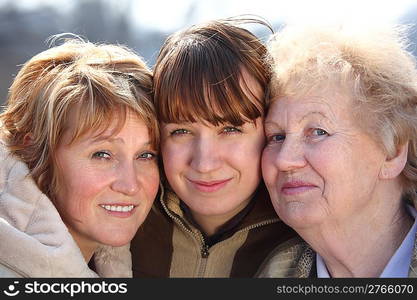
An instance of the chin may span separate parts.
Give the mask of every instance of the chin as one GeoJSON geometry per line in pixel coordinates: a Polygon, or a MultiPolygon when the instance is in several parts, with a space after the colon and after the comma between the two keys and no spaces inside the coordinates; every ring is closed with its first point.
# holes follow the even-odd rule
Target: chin
{"type": "Polygon", "coordinates": [[[129,243],[133,237],[132,235],[132,237],[120,238],[115,238],[101,239],[100,242],[102,244],[108,246],[116,247],[120,247],[125,245],[129,243]]]}
{"type": "Polygon", "coordinates": [[[104,236],[100,236],[99,243],[103,244],[108,246],[117,247],[123,246],[129,243],[133,238],[136,232],[136,230],[130,230],[126,228],[123,230],[118,230],[109,232],[109,233],[104,236]]]}
{"type": "Polygon", "coordinates": [[[309,228],[312,224],[317,223],[317,218],[309,205],[305,205],[304,203],[300,202],[292,202],[287,204],[283,207],[279,207],[278,214],[282,221],[295,230],[305,228],[309,228]]]}

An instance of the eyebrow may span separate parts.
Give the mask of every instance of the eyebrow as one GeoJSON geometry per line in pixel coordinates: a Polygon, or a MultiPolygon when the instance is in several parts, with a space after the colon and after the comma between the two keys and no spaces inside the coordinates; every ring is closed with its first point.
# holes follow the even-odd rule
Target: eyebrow
{"type": "Polygon", "coordinates": [[[326,115],[319,111],[312,111],[314,112],[310,112],[302,117],[300,121],[302,121],[309,116],[312,115],[318,114],[327,119],[328,119],[326,115]]]}
{"type": "MultiPolygon", "coordinates": [[[[88,141],[88,144],[94,144],[106,142],[113,143],[118,143],[125,144],[125,142],[122,138],[118,137],[120,138],[113,137],[109,135],[99,135],[98,137],[91,139],[93,140],[88,141]]],[[[151,145],[151,141],[148,141],[143,144],[145,146],[151,145]]]]}
{"type": "MultiPolygon", "coordinates": [[[[331,121],[326,115],[319,111],[312,111],[303,116],[298,122],[302,122],[305,119],[311,115],[313,115],[317,114],[321,116],[327,120],[331,121]]],[[[272,120],[270,120],[266,119],[264,122],[264,126],[276,126],[280,127],[276,121],[272,120]]]]}

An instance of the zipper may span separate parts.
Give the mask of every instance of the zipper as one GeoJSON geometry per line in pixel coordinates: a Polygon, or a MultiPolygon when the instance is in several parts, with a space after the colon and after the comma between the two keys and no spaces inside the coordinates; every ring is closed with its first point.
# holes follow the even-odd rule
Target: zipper
{"type": "MultiPolygon", "coordinates": [[[[179,224],[182,228],[184,230],[190,234],[194,236],[198,236],[201,242],[201,252],[202,258],[207,258],[209,254],[209,248],[205,241],[205,240],[203,236],[199,231],[195,232],[191,230],[186,226],[185,227],[184,223],[181,218],[171,212],[166,205],[163,200],[163,195],[161,195],[160,200],[161,203],[163,207],[167,214],[179,224]]],[[[272,218],[243,228],[234,233],[238,233],[251,230],[259,227],[275,223],[279,221],[279,219],[277,218],[272,218]]]]}
{"type": "Polygon", "coordinates": [[[280,220],[277,218],[273,218],[271,219],[270,219],[254,224],[251,225],[241,229],[236,232],[235,234],[238,233],[245,231],[247,231],[260,227],[271,224],[278,222],[280,220]]]}
{"type": "MultiPolygon", "coordinates": [[[[177,215],[171,212],[163,201],[164,197],[164,193],[160,197],[160,201],[165,211],[168,215],[170,217],[186,232],[196,237],[200,240],[201,244],[201,255],[202,261],[200,265],[199,272],[199,276],[197,277],[201,277],[204,273],[206,266],[208,257],[210,253],[209,251],[210,247],[206,243],[204,237],[200,231],[193,231],[186,226],[181,218],[177,215]]],[[[239,230],[232,235],[242,232],[247,231],[263,226],[278,222],[280,220],[277,218],[272,218],[246,227],[239,230]]]]}
{"type": "MultiPolygon", "coordinates": [[[[163,195],[162,194],[160,198],[161,199],[160,201],[163,207],[167,214],[179,224],[184,230],[192,235],[196,236],[196,234],[199,238],[201,242],[201,252],[202,258],[207,258],[209,254],[209,246],[207,245],[203,236],[199,231],[195,232],[191,230],[186,226],[185,227],[184,223],[181,218],[176,215],[177,214],[174,215],[168,208],[162,199],[163,199],[163,195]]],[[[277,218],[272,218],[243,228],[234,233],[238,233],[251,230],[259,227],[275,223],[279,221],[279,219],[277,218]]]]}
{"type": "Polygon", "coordinates": [[[160,197],[160,201],[165,211],[168,215],[170,217],[176,221],[182,228],[183,229],[187,232],[193,235],[195,235],[195,233],[186,226],[184,224],[180,217],[179,217],[175,214],[171,213],[171,212],[166,205],[163,200],[163,195],[164,197],[163,193],[160,197]]]}
{"type": "Polygon", "coordinates": [[[193,236],[198,236],[196,237],[200,240],[201,246],[201,254],[202,258],[208,258],[209,252],[209,247],[206,243],[204,238],[200,231],[193,231],[186,226],[181,218],[171,212],[166,205],[163,200],[163,196],[162,194],[160,198],[161,199],[160,201],[164,209],[169,216],[170,217],[185,231],[193,236]]]}
{"type": "Polygon", "coordinates": [[[202,258],[208,258],[209,254],[209,246],[207,244],[203,243],[203,245],[201,251],[202,258]]]}
{"type": "Polygon", "coordinates": [[[206,243],[204,238],[201,232],[197,230],[196,232],[195,232],[191,230],[186,226],[181,218],[175,214],[171,212],[165,204],[162,197],[160,202],[161,202],[163,207],[165,211],[168,215],[170,217],[186,232],[199,239],[200,240],[201,248],[201,260],[198,271],[197,277],[199,278],[203,277],[206,268],[208,256],[209,256],[209,247],[206,243]]]}

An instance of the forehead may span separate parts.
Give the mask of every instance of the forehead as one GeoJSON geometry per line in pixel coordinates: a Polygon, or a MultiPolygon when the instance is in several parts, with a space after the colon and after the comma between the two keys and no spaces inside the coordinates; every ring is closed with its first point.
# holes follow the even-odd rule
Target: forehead
{"type": "Polygon", "coordinates": [[[62,140],[63,144],[70,144],[75,142],[82,143],[87,141],[92,142],[90,141],[98,142],[107,139],[114,139],[122,132],[130,131],[137,132],[139,138],[145,134],[147,140],[149,137],[149,131],[145,122],[135,113],[129,110],[113,110],[107,119],[98,119],[94,122],[85,122],[79,115],[79,108],[73,108],[69,110],[67,118],[62,140]]]}
{"type": "Polygon", "coordinates": [[[271,122],[300,122],[306,119],[317,118],[326,118],[331,120],[344,119],[350,119],[354,116],[353,103],[350,96],[335,89],[332,89],[327,91],[316,91],[308,93],[304,95],[296,95],[274,98],[271,104],[266,119],[266,123],[271,122]]]}

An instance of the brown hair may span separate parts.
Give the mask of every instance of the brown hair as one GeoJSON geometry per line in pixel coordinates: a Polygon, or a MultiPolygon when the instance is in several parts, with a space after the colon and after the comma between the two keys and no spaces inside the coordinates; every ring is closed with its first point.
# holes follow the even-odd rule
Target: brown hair
{"type": "Polygon", "coordinates": [[[265,47],[258,38],[247,30],[237,26],[244,23],[257,23],[263,25],[272,30],[269,24],[259,19],[239,19],[235,18],[211,21],[173,34],[165,42],[160,51],[154,70],[154,96],[157,113],[160,121],[167,123],[206,121],[214,125],[225,123],[240,125],[247,121],[252,121],[264,114],[265,104],[265,99],[264,95],[259,99],[253,95],[242,77],[243,71],[253,77],[264,93],[268,86],[270,77],[269,70],[264,61],[267,51],[265,47]]]}
{"type": "Polygon", "coordinates": [[[49,49],[33,57],[19,71],[10,89],[6,109],[0,116],[1,132],[2,138],[10,150],[27,164],[35,181],[43,192],[50,196],[56,191],[58,180],[56,172],[55,153],[67,126],[67,121],[70,111],[75,109],[77,113],[77,124],[72,137],[72,142],[91,130],[102,132],[110,126],[112,118],[115,114],[121,115],[115,130],[122,128],[128,110],[134,113],[147,124],[152,144],[156,151],[159,143],[159,129],[151,97],[152,89],[152,74],[140,57],[125,47],[112,45],[98,45],[80,40],[71,39],[58,46],[49,49]]]}

